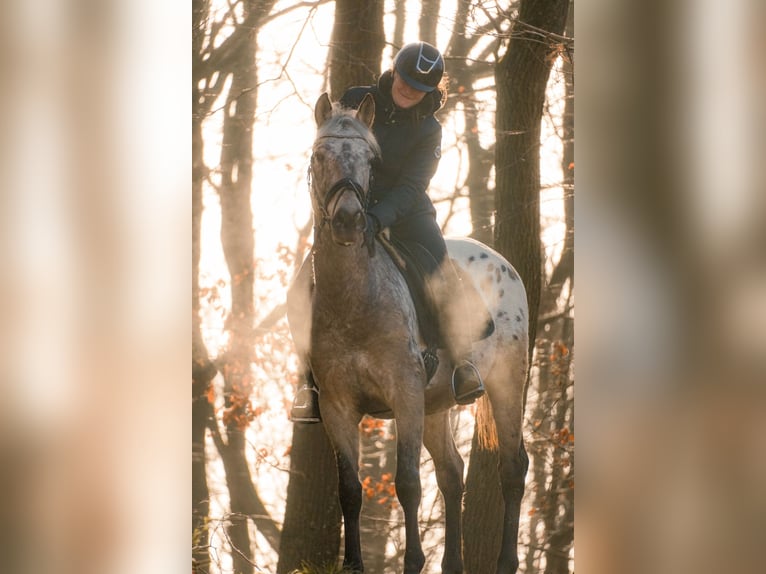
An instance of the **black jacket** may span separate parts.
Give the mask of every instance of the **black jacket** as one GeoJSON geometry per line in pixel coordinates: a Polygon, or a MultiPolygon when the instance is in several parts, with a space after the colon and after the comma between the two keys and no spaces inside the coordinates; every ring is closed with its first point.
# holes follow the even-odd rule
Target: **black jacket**
{"type": "Polygon", "coordinates": [[[347,90],[340,101],[344,107],[357,109],[366,93],[372,93],[375,100],[375,116],[373,131],[382,150],[382,162],[374,168],[369,212],[377,218],[383,228],[393,225],[405,223],[408,216],[437,213],[426,191],[427,187],[437,168],[441,155],[441,126],[433,115],[442,105],[442,93],[438,90],[428,93],[421,102],[412,108],[402,109],[394,104],[391,94],[393,80],[391,71],[383,72],[376,86],[353,87],[347,90]]]}

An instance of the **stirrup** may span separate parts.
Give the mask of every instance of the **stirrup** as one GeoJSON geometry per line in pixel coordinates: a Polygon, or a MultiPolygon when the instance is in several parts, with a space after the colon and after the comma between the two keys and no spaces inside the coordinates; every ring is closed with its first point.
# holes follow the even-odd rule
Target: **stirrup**
{"type": "Polygon", "coordinates": [[[454,368],[451,381],[453,395],[457,404],[464,405],[470,404],[485,394],[485,390],[481,376],[475,365],[468,360],[464,360],[459,365],[454,368]],[[464,387],[458,392],[458,386],[464,387]],[[472,388],[465,388],[468,384],[472,388]]]}
{"type": "Polygon", "coordinates": [[[321,422],[321,417],[318,405],[318,400],[319,392],[316,387],[305,383],[297,392],[290,413],[290,420],[294,423],[317,423],[321,422]],[[297,403],[302,395],[303,397],[302,403],[297,403]]]}

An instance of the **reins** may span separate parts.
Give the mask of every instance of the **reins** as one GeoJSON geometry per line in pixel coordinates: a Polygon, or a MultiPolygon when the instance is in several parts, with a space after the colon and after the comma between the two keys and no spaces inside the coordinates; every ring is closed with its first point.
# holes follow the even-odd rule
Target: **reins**
{"type": "Polygon", "coordinates": [[[328,191],[323,202],[319,206],[322,213],[322,225],[331,219],[331,216],[328,209],[330,204],[335,197],[344,191],[349,190],[353,191],[357,199],[365,212],[368,204],[368,199],[362,186],[351,178],[346,177],[337,181],[328,191]]]}

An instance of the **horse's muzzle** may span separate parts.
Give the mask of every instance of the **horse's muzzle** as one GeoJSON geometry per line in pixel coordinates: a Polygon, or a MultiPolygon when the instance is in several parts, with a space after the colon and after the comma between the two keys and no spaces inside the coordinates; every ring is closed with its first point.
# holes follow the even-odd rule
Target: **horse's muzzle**
{"type": "Polygon", "coordinates": [[[331,221],[332,238],[335,243],[340,245],[349,246],[354,244],[360,240],[365,229],[366,223],[366,218],[364,212],[359,209],[348,209],[341,206],[335,213],[331,221]]]}

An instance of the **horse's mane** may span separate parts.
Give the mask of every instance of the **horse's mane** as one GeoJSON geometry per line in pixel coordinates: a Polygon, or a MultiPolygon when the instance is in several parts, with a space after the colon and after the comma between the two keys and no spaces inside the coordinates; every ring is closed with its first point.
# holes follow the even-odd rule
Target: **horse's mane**
{"type": "Polygon", "coordinates": [[[364,124],[356,118],[356,110],[345,108],[336,102],[332,107],[332,116],[319,127],[317,134],[317,139],[324,137],[340,137],[359,138],[365,140],[377,158],[381,158],[381,151],[378,143],[372,131],[364,124]]]}

